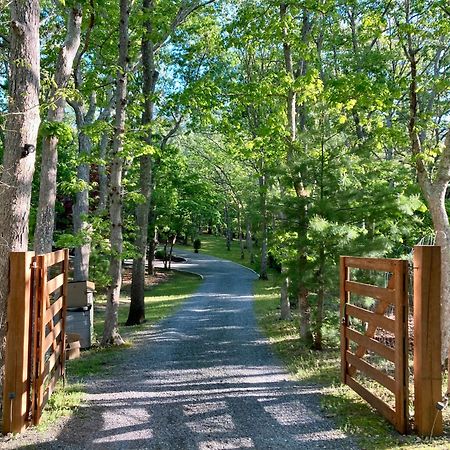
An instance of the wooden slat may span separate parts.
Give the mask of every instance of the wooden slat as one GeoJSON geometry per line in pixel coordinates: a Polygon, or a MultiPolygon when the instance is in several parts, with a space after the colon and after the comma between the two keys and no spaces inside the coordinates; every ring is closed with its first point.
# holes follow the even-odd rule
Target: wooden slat
{"type": "Polygon", "coordinates": [[[377,341],[354,330],[350,328],[346,328],[346,337],[359,344],[363,346],[367,349],[375,352],[376,353],[392,362],[395,362],[395,351],[391,348],[385,346],[377,341]]]}
{"type": "Polygon", "coordinates": [[[40,420],[40,414],[44,393],[44,389],[42,383],[39,382],[40,376],[44,370],[46,348],[45,350],[45,331],[46,325],[43,319],[45,314],[46,304],[48,299],[47,286],[47,276],[46,255],[40,255],[35,258],[37,263],[38,285],[36,290],[37,312],[38,315],[36,323],[36,328],[39,338],[37,342],[36,357],[36,378],[34,394],[35,396],[35,409],[33,413],[33,421],[34,425],[38,425],[40,420]]]}
{"type": "Polygon", "coordinates": [[[396,423],[396,412],[388,405],[381,400],[352,378],[348,376],[348,386],[350,387],[372,406],[376,409],[388,420],[395,425],[396,423]]]}
{"type": "Polygon", "coordinates": [[[395,320],[394,320],[383,315],[377,314],[373,312],[357,306],[351,304],[347,304],[345,310],[346,314],[356,318],[373,326],[377,328],[381,328],[390,332],[393,333],[395,332],[395,320]]]}
{"type": "Polygon", "coordinates": [[[49,384],[45,390],[45,393],[43,394],[42,401],[39,408],[39,417],[41,416],[44,409],[48,400],[53,392],[56,386],[56,384],[59,379],[59,374],[55,372],[55,376],[50,380],[49,384]]]}
{"type": "Polygon", "coordinates": [[[57,301],[53,303],[49,309],[47,309],[45,316],[45,323],[48,324],[53,318],[55,316],[63,309],[64,304],[64,298],[60,297],[57,301]]]}
{"type": "Polygon", "coordinates": [[[65,275],[66,274],[62,273],[47,282],[47,290],[49,295],[51,294],[63,286],[65,278],[65,275]]]}
{"type": "Polygon", "coordinates": [[[408,289],[408,265],[407,261],[399,260],[396,265],[396,269],[393,276],[394,282],[396,312],[395,349],[396,356],[395,365],[395,378],[397,382],[396,399],[397,426],[397,430],[403,428],[402,432],[406,432],[408,425],[408,416],[409,412],[408,403],[408,392],[409,388],[408,369],[408,299],[407,295],[408,289]]]}
{"type": "Polygon", "coordinates": [[[29,372],[31,371],[29,355],[30,349],[30,316],[32,312],[31,301],[32,280],[30,267],[34,252],[18,252],[10,254],[10,261],[9,283],[11,287],[8,297],[7,310],[7,328],[5,358],[5,370],[3,384],[3,433],[18,433],[24,431],[26,426],[29,404],[29,372]],[[14,393],[16,398],[10,399],[10,393],[14,393]]]}
{"type": "Polygon", "coordinates": [[[391,289],[384,288],[377,286],[361,283],[353,281],[346,281],[345,286],[346,290],[358,295],[365,296],[380,300],[386,301],[392,304],[396,303],[395,302],[395,292],[391,289]]]}
{"type": "Polygon", "coordinates": [[[415,271],[414,288],[414,391],[415,423],[418,433],[422,436],[441,435],[443,431],[442,413],[436,413],[434,406],[442,397],[441,346],[441,328],[440,323],[441,309],[440,300],[441,294],[440,290],[441,284],[441,248],[437,246],[415,246],[414,251],[414,267],[415,271]]]}
{"type": "Polygon", "coordinates": [[[65,258],[65,250],[60,250],[55,252],[46,254],[47,255],[43,255],[45,259],[45,263],[46,267],[50,267],[56,264],[63,262],[65,258]]]}
{"type": "Polygon", "coordinates": [[[58,345],[56,351],[52,353],[52,354],[45,364],[45,368],[42,374],[41,373],[41,378],[42,382],[44,381],[46,376],[50,374],[51,372],[60,361],[61,351],[61,346],[58,345]]]}
{"type": "Polygon", "coordinates": [[[376,381],[389,390],[395,394],[397,382],[391,377],[386,374],[367,362],[357,357],[349,351],[347,351],[347,359],[350,364],[357,369],[362,372],[369,377],[376,381]]]}
{"type": "Polygon", "coordinates": [[[396,261],[401,261],[403,260],[391,259],[365,258],[354,257],[346,257],[346,263],[347,267],[349,267],[366,270],[372,270],[386,272],[393,272],[395,267],[396,261]]]}
{"type": "Polygon", "coordinates": [[[66,345],[66,320],[67,308],[68,286],[69,260],[69,249],[64,249],[64,255],[63,272],[65,276],[62,293],[63,301],[63,306],[61,318],[62,322],[63,330],[61,341],[61,363],[60,372],[61,376],[65,377],[66,345]]]}
{"type": "Polygon", "coordinates": [[[62,324],[60,320],[49,333],[46,337],[45,339],[44,346],[45,351],[43,352],[45,353],[51,348],[58,337],[61,333],[62,329],[62,324]]]}
{"type": "MultiPolygon", "coordinates": [[[[387,309],[391,304],[387,301],[383,300],[379,300],[374,310],[375,315],[383,317],[387,309]]],[[[374,323],[369,323],[369,324],[364,334],[368,337],[373,338],[375,334],[377,327],[374,323]]],[[[362,358],[365,354],[367,350],[363,345],[359,345],[355,353],[356,357],[362,358]]],[[[391,277],[388,283],[388,289],[393,289],[394,285],[394,277],[391,277]]],[[[350,367],[349,372],[351,375],[354,374],[354,368],[350,367]]]]}

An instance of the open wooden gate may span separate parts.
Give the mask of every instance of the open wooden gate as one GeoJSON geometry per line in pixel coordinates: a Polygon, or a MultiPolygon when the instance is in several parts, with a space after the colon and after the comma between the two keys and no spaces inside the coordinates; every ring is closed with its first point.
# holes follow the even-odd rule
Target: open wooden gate
{"type": "Polygon", "coordinates": [[[32,252],[10,253],[10,293],[8,299],[7,321],[8,325],[5,364],[5,374],[3,396],[3,432],[21,432],[30,423],[39,424],[42,412],[59,378],[64,375],[65,349],[65,325],[68,271],[68,250],[61,250],[56,252],[37,256],[32,252]]]}
{"type": "Polygon", "coordinates": [[[408,425],[408,323],[407,278],[408,270],[407,261],[396,259],[380,259],[349,257],[341,257],[341,366],[342,381],[353,389],[388,419],[400,433],[406,433],[408,425]],[[351,269],[385,272],[389,278],[387,288],[351,280],[351,269]],[[360,374],[379,383],[395,395],[395,404],[394,408],[376,396],[356,379],[360,374]],[[394,364],[393,373],[388,373],[371,364],[371,360],[364,357],[369,353],[394,364]],[[365,298],[373,298],[375,302],[370,309],[354,304],[352,294],[365,298]],[[382,330],[389,336],[388,343],[375,339],[376,330],[382,330]],[[388,310],[392,313],[387,318],[385,314],[388,310]],[[359,328],[354,324],[359,322],[359,328]]]}

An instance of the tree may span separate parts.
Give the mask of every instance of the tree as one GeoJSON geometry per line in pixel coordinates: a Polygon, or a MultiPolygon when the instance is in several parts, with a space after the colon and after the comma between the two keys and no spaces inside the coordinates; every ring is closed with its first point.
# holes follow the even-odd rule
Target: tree
{"type": "Polygon", "coordinates": [[[104,331],[102,339],[102,345],[119,345],[124,343],[118,331],[118,311],[120,300],[120,293],[122,282],[122,253],[123,249],[122,214],[122,200],[123,142],[125,134],[128,68],[129,59],[128,55],[129,39],[128,30],[130,7],[128,0],[120,0],[119,33],[119,52],[116,93],[115,131],[112,149],[112,163],[110,179],[110,206],[111,234],[110,241],[111,247],[110,268],[111,284],[108,289],[104,331]]]}
{"type": "Polygon", "coordinates": [[[139,158],[140,170],[139,186],[142,199],[136,210],[136,221],[138,228],[135,244],[139,255],[133,259],[133,268],[130,310],[126,325],[133,325],[141,323],[145,320],[144,297],[144,290],[145,266],[148,237],[148,222],[152,190],[152,153],[154,118],[154,99],[156,86],[159,75],[156,64],[157,54],[167,43],[175,31],[186,21],[189,16],[199,9],[214,2],[213,0],[181,2],[174,5],[161,5],[151,0],[143,0],[144,33],[142,37],[142,56],[143,78],[142,90],[144,101],[144,111],[142,117],[142,127],[145,132],[144,144],[149,150],[139,158]],[[169,21],[157,22],[158,12],[160,17],[169,18],[169,21]],[[164,11],[164,6],[169,6],[168,10],[164,11]]]}
{"type": "Polygon", "coordinates": [[[81,6],[77,4],[68,9],[67,32],[65,41],[59,53],[55,73],[53,85],[50,94],[47,118],[44,127],[44,134],[42,146],[42,158],[41,169],[39,202],[36,228],[34,238],[34,246],[37,254],[51,252],[52,248],[54,227],[58,156],[57,147],[63,119],[65,106],[65,91],[72,73],[73,63],[79,47],[80,43],[82,16],[81,6]]]}
{"type": "Polygon", "coordinates": [[[404,20],[396,18],[402,46],[409,66],[409,115],[408,132],[410,143],[410,150],[417,172],[417,178],[431,215],[436,236],[436,245],[441,246],[441,299],[442,313],[441,317],[442,341],[441,361],[447,359],[450,343],[450,225],[446,205],[447,191],[450,180],[450,129],[448,117],[450,102],[448,95],[449,80],[448,73],[450,67],[448,38],[450,38],[450,29],[448,25],[448,18],[442,18],[442,5],[438,2],[432,1],[420,2],[405,0],[403,4],[404,20]]]}
{"type": "Polygon", "coordinates": [[[40,120],[39,111],[40,60],[39,49],[39,0],[18,1],[14,0],[10,3],[10,12],[9,65],[10,71],[8,95],[9,95],[8,112],[6,123],[5,143],[0,190],[0,235],[2,242],[0,249],[0,367],[3,376],[6,327],[6,311],[9,286],[9,251],[26,251],[28,247],[28,225],[31,191],[35,162],[35,151],[40,120]]]}

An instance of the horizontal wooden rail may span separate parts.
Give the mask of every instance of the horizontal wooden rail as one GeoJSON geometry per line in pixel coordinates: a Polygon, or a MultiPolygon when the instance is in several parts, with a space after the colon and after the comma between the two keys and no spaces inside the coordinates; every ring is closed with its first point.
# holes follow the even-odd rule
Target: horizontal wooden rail
{"type": "Polygon", "coordinates": [[[62,331],[62,325],[61,321],[59,321],[50,332],[46,337],[44,341],[44,346],[43,348],[44,354],[51,348],[53,344],[60,335],[62,331]]]}
{"type": "Polygon", "coordinates": [[[66,250],[60,250],[55,252],[44,255],[45,263],[47,267],[50,267],[59,263],[63,262],[65,259],[66,250]]]}
{"type": "Polygon", "coordinates": [[[63,308],[64,304],[64,298],[60,297],[57,301],[53,303],[49,309],[47,309],[45,317],[45,324],[48,324],[56,315],[60,313],[60,312],[63,308]]]}
{"type": "Polygon", "coordinates": [[[350,328],[346,328],[346,337],[351,340],[361,345],[368,350],[374,352],[392,362],[395,362],[396,359],[395,354],[395,350],[389,347],[388,347],[374,339],[366,336],[350,328]]]}
{"type": "Polygon", "coordinates": [[[398,261],[402,262],[402,259],[380,259],[372,258],[350,257],[345,257],[346,261],[346,266],[350,268],[354,268],[358,269],[379,271],[384,272],[392,272],[394,271],[398,261]]]}
{"type": "Polygon", "coordinates": [[[395,292],[391,289],[384,288],[377,286],[362,283],[351,281],[345,281],[345,289],[350,292],[358,295],[363,296],[369,297],[380,300],[386,301],[392,304],[395,304],[395,292]]]}
{"type": "Polygon", "coordinates": [[[351,304],[347,304],[345,308],[348,315],[356,318],[373,326],[377,328],[381,328],[390,332],[393,333],[395,332],[395,321],[383,315],[378,314],[374,314],[374,312],[365,309],[351,304]]]}
{"type": "Polygon", "coordinates": [[[63,287],[64,281],[65,279],[65,275],[63,272],[54,278],[48,281],[47,286],[48,293],[49,295],[56,291],[58,289],[62,287],[63,287]]]}
{"type": "Polygon", "coordinates": [[[351,352],[347,351],[347,359],[349,363],[362,372],[385,387],[393,393],[397,392],[396,391],[397,387],[395,379],[389,376],[381,371],[377,368],[358,357],[351,352]]]}
{"type": "Polygon", "coordinates": [[[377,397],[355,380],[353,378],[349,378],[347,383],[349,387],[350,387],[369,403],[372,406],[376,409],[388,420],[395,425],[397,422],[396,415],[396,411],[391,408],[387,404],[377,397]]]}

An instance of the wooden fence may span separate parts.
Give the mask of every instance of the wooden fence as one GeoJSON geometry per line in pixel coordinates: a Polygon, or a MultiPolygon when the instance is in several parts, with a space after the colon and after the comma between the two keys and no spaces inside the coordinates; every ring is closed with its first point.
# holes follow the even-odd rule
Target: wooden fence
{"type": "Polygon", "coordinates": [[[407,261],[396,259],[379,259],[348,257],[341,257],[341,367],[342,381],[353,389],[389,420],[400,433],[406,433],[408,425],[408,378],[407,373],[408,351],[407,276],[408,272],[407,261]],[[351,280],[351,269],[377,271],[391,274],[386,288],[351,280]],[[376,381],[395,395],[395,408],[393,408],[371,392],[356,379],[359,373],[376,381]],[[369,351],[393,363],[395,367],[393,376],[377,368],[364,358],[369,351]],[[354,304],[352,294],[377,300],[372,310],[354,304]],[[385,330],[389,335],[393,335],[393,347],[374,339],[377,329],[385,330]],[[351,318],[359,319],[365,326],[365,332],[359,331],[353,327],[351,318]],[[393,308],[395,313],[393,318],[385,316],[386,311],[393,308]]]}
{"type": "Polygon", "coordinates": [[[8,299],[7,321],[8,323],[3,400],[3,432],[21,432],[30,423],[39,424],[43,409],[60,377],[64,375],[65,349],[65,324],[68,272],[68,250],[62,250],[53,253],[35,256],[33,252],[12,253],[10,257],[10,293],[8,299]]]}

